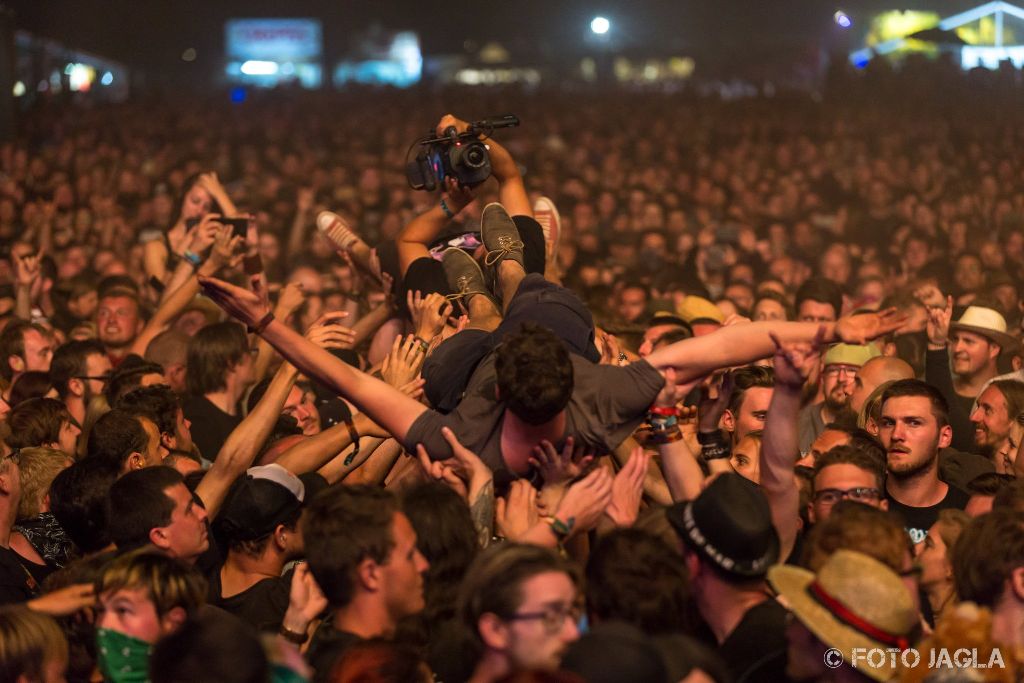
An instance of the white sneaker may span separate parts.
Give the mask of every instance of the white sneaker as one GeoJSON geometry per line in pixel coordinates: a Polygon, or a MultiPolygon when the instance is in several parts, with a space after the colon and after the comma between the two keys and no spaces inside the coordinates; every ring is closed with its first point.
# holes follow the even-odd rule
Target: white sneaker
{"type": "Polygon", "coordinates": [[[560,215],[552,200],[542,195],[535,203],[533,207],[534,217],[542,228],[545,240],[546,260],[553,261],[557,256],[557,251],[561,234],[561,224],[560,215]]]}
{"type": "Polygon", "coordinates": [[[316,218],[316,223],[318,230],[334,244],[336,248],[346,251],[350,249],[352,245],[359,241],[359,237],[351,230],[347,224],[341,217],[334,213],[329,211],[321,211],[316,218]]]}

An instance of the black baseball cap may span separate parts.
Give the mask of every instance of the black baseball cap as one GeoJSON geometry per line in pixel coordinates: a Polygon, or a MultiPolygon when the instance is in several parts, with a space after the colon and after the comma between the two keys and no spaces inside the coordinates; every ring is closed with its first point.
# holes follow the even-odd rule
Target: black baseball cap
{"type": "Polygon", "coordinates": [[[218,538],[227,542],[236,541],[254,541],[272,533],[277,526],[295,519],[305,500],[306,488],[302,480],[277,463],[250,468],[234,482],[226,497],[220,513],[213,523],[218,538]]]}

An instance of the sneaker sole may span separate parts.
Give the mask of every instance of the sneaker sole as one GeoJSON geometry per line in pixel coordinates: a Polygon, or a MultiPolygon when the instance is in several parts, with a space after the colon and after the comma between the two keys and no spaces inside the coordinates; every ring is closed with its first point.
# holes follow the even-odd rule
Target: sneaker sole
{"type": "Polygon", "coordinates": [[[317,215],[316,224],[318,231],[339,249],[346,250],[359,239],[351,229],[347,222],[335,213],[330,211],[322,211],[317,215]],[[345,242],[337,238],[334,233],[334,227],[339,226],[351,235],[350,241],[345,242]]]}
{"type": "Polygon", "coordinates": [[[547,197],[541,196],[535,203],[533,207],[535,218],[542,228],[545,240],[546,254],[549,261],[556,256],[561,234],[561,223],[560,214],[553,201],[547,197]],[[544,214],[548,214],[542,221],[541,216],[544,214]]]}

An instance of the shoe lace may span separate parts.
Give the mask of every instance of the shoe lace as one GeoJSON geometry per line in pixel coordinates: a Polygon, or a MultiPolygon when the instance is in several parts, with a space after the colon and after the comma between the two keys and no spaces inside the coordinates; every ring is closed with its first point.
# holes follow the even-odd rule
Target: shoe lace
{"type": "Polygon", "coordinates": [[[514,240],[505,234],[497,238],[498,248],[487,253],[484,261],[486,266],[493,266],[514,251],[524,249],[525,245],[521,240],[514,240]]]}

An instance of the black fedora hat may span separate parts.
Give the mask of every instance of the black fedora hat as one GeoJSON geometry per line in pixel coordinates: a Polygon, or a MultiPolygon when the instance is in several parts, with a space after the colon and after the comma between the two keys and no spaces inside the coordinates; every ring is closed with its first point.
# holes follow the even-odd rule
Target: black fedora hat
{"type": "Polygon", "coordinates": [[[717,477],[692,501],[678,503],[668,508],[667,517],[677,533],[687,545],[727,574],[742,578],[757,578],[765,575],[769,567],[779,560],[780,542],[771,520],[771,512],[765,497],[755,484],[737,474],[726,473],[717,477]]]}

